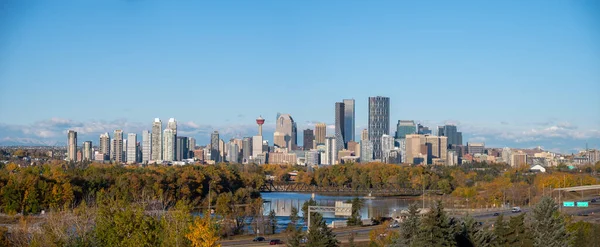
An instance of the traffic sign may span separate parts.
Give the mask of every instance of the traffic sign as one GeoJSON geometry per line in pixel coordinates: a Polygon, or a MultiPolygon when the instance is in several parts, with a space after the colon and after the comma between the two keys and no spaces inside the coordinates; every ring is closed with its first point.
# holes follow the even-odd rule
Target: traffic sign
{"type": "Polygon", "coordinates": [[[588,207],[588,202],[586,201],[582,201],[584,202],[577,202],[577,207],[588,207]]]}
{"type": "Polygon", "coordinates": [[[567,201],[563,202],[563,207],[575,207],[575,203],[571,201],[567,201]]]}

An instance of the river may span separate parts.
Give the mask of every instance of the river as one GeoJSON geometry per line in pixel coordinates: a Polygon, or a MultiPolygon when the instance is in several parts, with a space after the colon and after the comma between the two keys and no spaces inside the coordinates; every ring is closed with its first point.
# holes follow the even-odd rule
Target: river
{"type": "MultiPolygon", "coordinates": [[[[300,218],[303,215],[301,209],[304,202],[309,200],[313,195],[309,193],[275,192],[263,192],[261,195],[264,202],[263,207],[265,217],[273,209],[277,217],[278,231],[288,225],[292,206],[298,209],[300,218]]],[[[364,205],[360,212],[362,219],[369,219],[379,217],[392,217],[394,212],[398,213],[402,210],[407,208],[410,203],[417,202],[421,205],[419,198],[395,197],[377,197],[373,199],[364,199],[364,205]]],[[[353,196],[342,196],[330,195],[314,194],[314,198],[319,206],[335,206],[336,201],[345,202],[356,197],[353,196]]],[[[346,220],[346,217],[335,216],[333,213],[324,213],[323,216],[329,225],[333,221],[346,220]]],[[[430,206],[427,200],[426,202],[426,207],[430,206]]],[[[365,196],[357,196],[362,199],[365,196]]],[[[303,221],[298,225],[304,225],[303,221]]]]}

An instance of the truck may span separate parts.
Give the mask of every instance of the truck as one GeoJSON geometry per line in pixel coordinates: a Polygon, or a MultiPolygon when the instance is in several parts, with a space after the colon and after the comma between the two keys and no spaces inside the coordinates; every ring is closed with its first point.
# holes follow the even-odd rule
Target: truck
{"type": "Polygon", "coordinates": [[[513,207],[511,211],[513,213],[517,213],[521,212],[521,208],[519,207],[513,207]]]}

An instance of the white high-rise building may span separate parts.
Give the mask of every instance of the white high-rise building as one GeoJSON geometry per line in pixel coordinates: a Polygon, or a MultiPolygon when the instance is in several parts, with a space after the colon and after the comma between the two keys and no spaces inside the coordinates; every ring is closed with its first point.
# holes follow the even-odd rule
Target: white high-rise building
{"type": "Polygon", "coordinates": [[[335,137],[326,137],[325,140],[325,147],[326,147],[324,155],[325,156],[323,160],[322,159],[322,164],[329,165],[335,165],[337,162],[336,141],[335,137]]]}
{"type": "Polygon", "coordinates": [[[147,164],[152,158],[152,134],[150,131],[146,130],[142,132],[142,163],[147,164]]]}
{"type": "Polygon", "coordinates": [[[100,139],[99,148],[100,153],[102,153],[102,160],[106,160],[109,159],[110,154],[111,140],[108,132],[105,133],[100,135],[100,139]]]}
{"type": "Polygon", "coordinates": [[[76,161],[77,157],[77,132],[72,130],[69,130],[68,133],[68,145],[67,154],[68,152],[67,159],[70,161],[76,161]]]}
{"type": "Polygon", "coordinates": [[[137,134],[133,133],[129,133],[128,135],[127,144],[127,163],[131,163],[129,164],[136,163],[137,161],[137,151],[136,147],[137,141],[137,134]]]}
{"type": "Polygon", "coordinates": [[[82,159],[85,160],[89,161],[93,160],[92,153],[92,142],[90,141],[85,141],[83,144],[82,159]]]}
{"type": "Polygon", "coordinates": [[[383,134],[381,138],[382,152],[384,157],[388,156],[390,151],[393,149],[394,149],[394,144],[395,140],[393,136],[385,134],[383,134]]]}
{"type": "Polygon", "coordinates": [[[111,149],[111,157],[117,164],[120,163],[124,162],[124,159],[123,152],[125,148],[123,137],[123,131],[121,130],[115,130],[113,134],[113,146],[111,149]]]}
{"type": "Polygon", "coordinates": [[[191,137],[188,140],[188,150],[190,151],[194,151],[196,146],[196,139],[191,137]]]}
{"type": "Polygon", "coordinates": [[[256,158],[258,155],[263,153],[263,137],[261,136],[256,136],[252,137],[252,157],[256,158]]]}
{"type": "Polygon", "coordinates": [[[162,160],[162,156],[163,152],[162,149],[163,145],[162,144],[163,140],[162,133],[162,123],[160,119],[159,118],[155,118],[152,128],[151,147],[151,159],[149,160],[157,161],[162,160]]]}
{"type": "Polygon", "coordinates": [[[162,159],[165,161],[174,161],[175,159],[175,151],[176,137],[173,129],[168,128],[164,130],[163,135],[163,152],[162,159]]]}

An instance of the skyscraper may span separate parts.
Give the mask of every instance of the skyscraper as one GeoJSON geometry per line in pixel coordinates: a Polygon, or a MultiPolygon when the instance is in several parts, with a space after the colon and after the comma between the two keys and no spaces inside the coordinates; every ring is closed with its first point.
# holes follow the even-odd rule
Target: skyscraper
{"type": "Polygon", "coordinates": [[[147,164],[152,158],[152,134],[149,130],[144,130],[142,133],[142,163],[147,164]]]}
{"type": "Polygon", "coordinates": [[[263,147],[263,137],[261,136],[255,136],[253,137],[252,138],[252,157],[255,158],[257,157],[265,151],[263,147]]]}
{"type": "Polygon", "coordinates": [[[83,143],[83,147],[82,158],[85,162],[85,160],[89,161],[93,160],[92,151],[92,142],[90,141],[86,141],[83,143]]]}
{"type": "Polygon", "coordinates": [[[105,133],[100,135],[99,150],[103,155],[103,160],[105,160],[109,159],[110,155],[110,152],[111,140],[108,132],[105,133]]]}
{"type": "Polygon", "coordinates": [[[315,126],[315,141],[317,145],[319,144],[323,144],[325,143],[326,133],[326,129],[327,127],[325,123],[317,123],[315,126]]]}
{"type": "Polygon", "coordinates": [[[137,161],[137,147],[136,149],[137,142],[137,134],[133,133],[129,133],[128,135],[127,142],[127,163],[136,163],[137,161]]]}
{"type": "Polygon", "coordinates": [[[314,145],[314,141],[315,137],[312,129],[307,129],[303,131],[303,148],[304,150],[308,150],[313,149],[314,145]]]}
{"type": "Polygon", "coordinates": [[[162,160],[162,153],[163,155],[162,149],[163,145],[162,144],[163,139],[162,134],[163,133],[162,128],[162,123],[160,119],[159,118],[155,118],[152,128],[151,147],[151,160],[158,161],[158,160],[162,160]]]}
{"type": "Polygon", "coordinates": [[[382,154],[382,160],[385,160],[385,157],[389,157],[389,154],[394,147],[394,137],[386,134],[385,134],[381,136],[382,154]]]}
{"type": "MultiPolygon", "coordinates": [[[[174,118],[170,118],[168,122],[167,127],[168,128],[173,130],[174,137],[176,143],[177,137],[177,123],[175,119],[174,118]]],[[[178,158],[176,156],[178,151],[177,150],[177,146],[175,142],[174,149],[174,158],[178,158]]]]}
{"type": "Polygon", "coordinates": [[[448,146],[455,145],[462,145],[462,134],[461,132],[457,132],[457,127],[454,125],[446,125],[442,126],[438,126],[438,136],[444,136],[448,138],[448,146]]]}
{"type": "Polygon", "coordinates": [[[369,110],[368,127],[369,139],[373,145],[374,159],[381,159],[382,155],[381,138],[383,134],[389,135],[390,109],[390,101],[388,97],[377,96],[375,97],[369,97],[369,110]]]}
{"type": "Polygon", "coordinates": [[[176,138],[174,129],[168,128],[163,131],[163,149],[162,160],[167,161],[174,161],[175,159],[176,138]]]}
{"type": "Polygon", "coordinates": [[[336,141],[335,137],[326,137],[325,144],[326,149],[324,155],[325,153],[324,158],[322,162],[322,164],[329,165],[334,165],[336,164],[337,156],[337,152],[335,149],[336,145],[336,141]]]}
{"type": "Polygon", "coordinates": [[[123,136],[123,131],[121,130],[115,130],[113,134],[113,146],[111,154],[113,154],[114,155],[110,158],[113,160],[118,164],[119,163],[123,163],[125,158],[123,155],[124,146],[123,143],[124,143],[123,136]]]}
{"type": "Polygon", "coordinates": [[[425,142],[425,136],[416,134],[408,134],[410,135],[406,135],[406,150],[405,154],[406,154],[405,162],[407,163],[414,164],[418,164],[422,162],[415,159],[421,158],[421,145],[426,143],[425,142]]]}
{"type": "Polygon", "coordinates": [[[68,153],[67,157],[69,161],[76,161],[77,157],[77,132],[72,130],[69,130],[68,133],[68,144],[67,153],[68,153]]]}
{"type": "Polygon", "coordinates": [[[361,140],[360,144],[361,150],[361,154],[360,159],[362,163],[367,163],[372,161],[373,159],[373,146],[371,142],[367,139],[363,139],[365,140],[361,140]]]}
{"type": "Polygon", "coordinates": [[[280,114],[277,120],[276,124],[276,128],[274,136],[274,143],[276,146],[288,148],[288,150],[294,150],[297,143],[297,133],[296,124],[293,119],[289,114],[280,114]],[[283,136],[283,138],[279,137],[283,136]]]}
{"type": "Polygon", "coordinates": [[[420,125],[422,124],[417,124],[417,134],[423,135],[430,134],[431,134],[431,130],[426,126],[420,125]]]}
{"type": "Polygon", "coordinates": [[[239,147],[232,139],[227,145],[229,146],[229,150],[227,154],[227,158],[228,162],[233,163],[239,163],[239,147]]]}
{"type": "Polygon", "coordinates": [[[396,139],[402,139],[406,138],[406,135],[411,134],[416,134],[416,126],[413,120],[399,120],[397,124],[397,130],[395,136],[396,139]]]}
{"type": "MultiPolygon", "coordinates": [[[[252,147],[252,138],[250,137],[244,137],[242,141],[243,145],[242,150],[243,155],[242,160],[243,163],[248,163],[249,160],[252,155],[253,148],[252,147]]],[[[262,147],[262,144],[261,145],[262,147]]]]}
{"type": "Polygon", "coordinates": [[[220,162],[219,156],[220,158],[219,141],[219,135],[218,131],[214,131],[211,135],[211,155],[210,159],[214,161],[216,162],[214,163],[220,162]]]}
{"type": "Polygon", "coordinates": [[[344,106],[344,120],[345,118],[344,126],[345,128],[344,135],[346,144],[351,141],[356,141],[355,138],[355,100],[353,99],[345,99],[343,100],[344,106]]]}
{"type": "Polygon", "coordinates": [[[175,150],[176,150],[176,160],[180,161],[188,158],[188,148],[189,146],[187,137],[182,137],[178,136],[177,138],[177,142],[175,150]]]}
{"type": "Polygon", "coordinates": [[[188,138],[188,149],[191,151],[195,150],[196,144],[196,139],[192,137],[188,138]]]}
{"type": "Polygon", "coordinates": [[[344,115],[345,109],[344,103],[340,102],[336,102],[335,105],[335,148],[336,152],[337,152],[345,148],[345,135],[344,133],[345,129],[344,125],[345,121],[344,115]]]}

